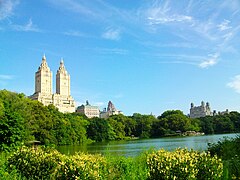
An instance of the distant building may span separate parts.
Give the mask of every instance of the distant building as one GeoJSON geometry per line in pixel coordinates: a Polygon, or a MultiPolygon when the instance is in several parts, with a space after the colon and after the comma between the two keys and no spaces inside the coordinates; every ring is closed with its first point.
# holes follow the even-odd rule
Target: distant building
{"type": "Polygon", "coordinates": [[[85,114],[88,118],[99,117],[100,111],[98,107],[99,106],[94,106],[90,105],[88,101],[86,101],[86,105],[82,105],[77,108],[76,112],[83,114],[85,114]]]}
{"type": "Polygon", "coordinates": [[[226,111],[218,111],[218,113],[215,109],[213,112],[213,116],[219,115],[223,115],[228,114],[230,113],[228,109],[224,110],[226,111]]]}
{"type": "Polygon", "coordinates": [[[105,107],[104,109],[101,113],[100,111],[100,118],[105,118],[106,119],[113,115],[117,115],[122,114],[122,111],[117,110],[114,105],[110,100],[108,103],[108,105],[107,110],[105,107]]]}
{"type": "Polygon", "coordinates": [[[229,114],[229,110],[227,108],[226,110],[221,112],[222,111],[217,112],[221,115],[229,114]]]}
{"type": "Polygon", "coordinates": [[[57,72],[56,77],[56,92],[54,95],[52,92],[52,73],[49,67],[48,66],[45,55],[42,58],[42,62],[38,69],[38,70],[35,74],[35,93],[29,97],[31,98],[31,99],[40,101],[43,105],[48,106],[46,105],[52,104],[57,107],[60,112],[75,112],[75,104],[74,100],[70,94],[70,76],[66,70],[64,66],[64,63],[62,59],[60,62],[60,66],[57,72]]]}
{"type": "Polygon", "coordinates": [[[190,118],[198,118],[207,116],[211,116],[214,114],[211,112],[210,105],[207,101],[206,106],[205,103],[202,101],[200,106],[194,106],[193,102],[192,104],[191,102],[190,114],[190,118]]]}

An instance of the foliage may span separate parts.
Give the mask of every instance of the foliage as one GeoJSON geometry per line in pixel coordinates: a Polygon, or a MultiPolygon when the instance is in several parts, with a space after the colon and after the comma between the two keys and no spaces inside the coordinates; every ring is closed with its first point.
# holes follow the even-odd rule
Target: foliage
{"type": "Polygon", "coordinates": [[[174,152],[170,152],[162,150],[151,152],[147,152],[135,158],[132,157],[110,156],[105,157],[98,154],[93,155],[80,153],[70,156],[63,155],[53,149],[45,148],[30,148],[22,147],[8,158],[7,164],[10,174],[12,169],[13,172],[20,175],[20,177],[28,179],[137,179],[213,179],[218,179],[222,177],[223,168],[221,160],[216,157],[218,156],[211,157],[209,153],[201,153],[194,151],[189,151],[186,149],[178,149],[174,152]]]}
{"type": "Polygon", "coordinates": [[[160,179],[158,180],[165,179],[217,179],[221,178],[223,170],[223,166],[221,160],[216,157],[218,156],[211,157],[209,153],[204,153],[206,152],[201,153],[191,150],[190,152],[186,149],[178,149],[173,152],[169,152],[162,149],[160,150],[148,155],[147,160],[147,164],[149,167],[150,179],[160,179]]]}
{"type": "Polygon", "coordinates": [[[103,170],[106,165],[106,160],[100,155],[93,155],[87,154],[79,153],[73,156],[64,156],[63,155],[64,159],[56,169],[55,172],[55,178],[60,179],[87,179],[85,180],[92,179],[102,179],[100,178],[104,176],[104,170],[103,170]]]}
{"type": "Polygon", "coordinates": [[[48,145],[49,144],[61,145],[70,144],[80,144],[86,142],[87,140],[86,128],[89,120],[80,115],[75,113],[69,114],[64,114],[58,111],[53,105],[45,106],[41,103],[37,101],[31,100],[25,96],[26,95],[7,91],[8,90],[0,90],[0,150],[5,150],[17,147],[24,143],[32,140],[36,140],[40,141],[44,144],[48,145]]]}
{"type": "Polygon", "coordinates": [[[24,126],[23,122],[23,118],[16,110],[21,103],[20,103],[22,98],[22,94],[11,93],[5,90],[1,90],[3,91],[0,91],[0,150],[4,150],[14,148],[22,143],[24,139],[27,132],[24,126]]]}
{"type": "Polygon", "coordinates": [[[125,133],[125,123],[124,125],[125,116],[121,115],[122,116],[118,116],[114,115],[115,116],[111,116],[108,120],[109,123],[113,129],[114,133],[114,139],[118,140],[125,139],[126,134],[125,133]]]}
{"type": "Polygon", "coordinates": [[[176,132],[195,131],[200,131],[199,121],[194,119],[191,119],[183,114],[183,112],[179,110],[167,110],[169,111],[165,111],[161,116],[158,116],[158,120],[155,121],[153,126],[154,126],[152,135],[154,136],[152,137],[157,137],[167,135],[176,134],[176,132]]]}
{"type": "Polygon", "coordinates": [[[7,164],[9,171],[14,170],[15,174],[19,174],[21,178],[32,179],[147,179],[148,173],[146,163],[146,156],[140,156],[136,158],[116,157],[108,156],[110,157],[105,157],[98,154],[93,155],[89,154],[78,153],[74,155],[70,156],[63,155],[53,149],[45,148],[30,148],[22,147],[16,152],[11,155],[8,160],[7,164]]]}
{"type": "Polygon", "coordinates": [[[155,119],[155,117],[151,115],[143,115],[136,113],[134,114],[133,114],[132,118],[136,121],[135,136],[142,138],[149,138],[151,135],[152,124],[155,119]]]}
{"type": "Polygon", "coordinates": [[[18,173],[16,169],[12,168],[10,172],[8,169],[7,164],[7,159],[9,155],[9,153],[7,152],[3,152],[1,153],[0,154],[0,179],[3,180],[7,180],[11,179],[18,180],[23,180],[27,179],[25,178],[19,173],[18,173]]]}
{"type": "Polygon", "coordinates": [[[50,179],[55,170],[58,165],[58,163],[62,161],[63,157],[62,156],[58,151],[51,149],[44,149],[35,147],[31,148],[21,147],[20,149],[12,154],[8,160],[8,164],[10,171],[12,168],[17,170],[20,174],[28,179],[50,179]]]}
{"type": "Polygon", "coordinates": [[[201,128],[202,126],[202,131],[206,133],[207,134],[222,133],[226,133],[239,132],[240,130],[240,113],[236,112],[230,112],[229,114],[217,115],[213,116],[209,116],[198,118],[200,122],[201,128]]]}
{"type": "Polygon", "coordinates": [[[95,141],[102,141],[128,139],[133,137],[146,138],[179,135],[179,132],[192,131],[201,131],[207,134],[218,133],[227,133],[240,131],[240,113],[236,112],[231,112],[228,114],[213,116],[209,116],[197,119],[191,119],[183,114],[183,112],[178,110],[170,110],[163,112],[161,116],[157,117],[150,115],[144,115],[137,113],[133,114],[133,116],[114,115],[107,119],[94,118],[90,119],[83,115],[76,113],[60,113],[57,108],[52,105],[46,106],[39,102],[30,99],[23,94],[16,93],[5,90],[0,90],[0,150],[10,150],[19,146],[29,141],[35,140],[40,141],[46,145],[74,145],[86,143],[92,140],[95,141]]]}
{"type": "Polygon", "coordinates": [[[131,157],[111,156],[106,157],[107,163],[107,168],[106,166],[107,171],[105,177],[108,177],[105,179],[120,179],[124,180],[128,179],[135,180],[147,179],[148,177],[148,169],[146,165],[146,156],[147,155],[143,154],[133,158],[135,157],[131,157]]]}
{"type": "Polygon", "coordinates": [[[112,127],[106,119],[101,119],[96,117],[89,120],[89,124],[87,128],[87,134],[90,139],[100,142],[103,141],[114,140],[114,135],[115,135],[112,127]]]}
{"type": "Polygon", "coordinates": [[[216,155],[220,157],[224,160],[224,178],[227,179],[233,179],[240,178],[240,168],[239,170],[240,164],[240,150],[239,152],[240,146],[240,135],[239,135],[235,137],[237,138],[225,138],[213,144],[209,144],[209,148],[208,149],[212,155],[216,155]]]}

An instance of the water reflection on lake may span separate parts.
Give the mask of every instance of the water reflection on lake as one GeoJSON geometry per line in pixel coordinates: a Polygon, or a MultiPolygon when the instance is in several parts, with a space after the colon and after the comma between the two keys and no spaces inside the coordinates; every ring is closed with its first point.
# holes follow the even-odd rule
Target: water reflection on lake
{"type": "Polygon", "coordinates": [[[79,151],[91,153],[96,153],[116,155],[135,156],[146,150],[153,148],[155,149],[159,149],[163,148],[170,151],[180,147],[181,148],[185,148],[197,150],[202,151],[207,149],[209,143],[215,143],[224,138],[225,137],[236,137],[237,134],[220,134],[218,135],[195,136],[183,137],[171,137],[152,139],[135,140],[129,141],[116,141],[100,143],[96,143],[84,145],[80,145],[74,146],[70,145],[66,146],[60,146],[57,148],[61,153],[66,154],[73,154],[79,151]]]}

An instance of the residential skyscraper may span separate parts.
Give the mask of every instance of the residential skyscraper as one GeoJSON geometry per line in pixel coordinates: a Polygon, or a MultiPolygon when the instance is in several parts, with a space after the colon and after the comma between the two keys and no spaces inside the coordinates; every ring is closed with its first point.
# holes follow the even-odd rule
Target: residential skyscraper
{"type": "Polygon", "coordinates": [[[56,77],[56,92],[54,95],[52,92],[52,73],[49,67],[48,67],[45,55],[42,58],[42,62],[38,69],[38,70],[35,74],[35,92],[30,98],[34,100],[37,100],[43,103],[43,105],[48,106],[46,105],[52,104],[57,107],[60,112],[75,112],[75,104],[74,100],[70,94],[70,76],[66,70],[64,64],[63,60],[60,61],[60,66],[57,72],[56,77]]]}

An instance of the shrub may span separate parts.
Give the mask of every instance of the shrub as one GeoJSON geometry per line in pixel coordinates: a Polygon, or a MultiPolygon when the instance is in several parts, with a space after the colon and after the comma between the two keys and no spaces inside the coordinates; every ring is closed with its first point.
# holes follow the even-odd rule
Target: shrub
{"type": "Polygon", "coordinates": [[[208,153],[204,152],[198,156],[197,168],[198,170],[197,179],[209,179],[209,178],[218,180],[219,179],[222,177],[223,171],[223,164],[221,160],[216,155],[212,157],[208,151],[208,153]]]}
{"type": "Polygon", "coordinates": [[[213,144],[209,144],[208,150],[212,155],[216,155],[222,158],[223,160],[224,167],[224,171],[223,175],[224,179],[240,179],[240,155],[240,150],[239,152],[240,144],[240,135],[238,135],[234,138],[228,138],[226,137],[216,143],[213,144]]]}
{"type": "Polygon", "coordinates": [[[9,173],[8,171],[8,168],[6,164],[8,156],[9,156],[9,153],[7,152],[1,152],[0,155],[0,179],[3,180],[7,180],[12,179],[16,180],[20,179],[18,180],[22,180],[25,178],[21,176],[22,175],[18,173],[16,169],[12,169],[9,173]]]}
{"type": "Polygon", "coordinates": [[[23,147],[19,149],[19,150],[12,154],[8,160],[8,166],[11,172],[15,170],[19,173],[24,177],[28,179],[101,179],[104,175],[103,173],[105,172],[104,167],[106,167],[106,162],[104,158],[100,155],[94,155],[79,153],[75,155],[71,156],[62,155],[56,150],[48,148],[31,148],[23,147]]]}
{"type": "Polygon", "coordinates": [[[186,149],[178,149],[173,152],[169,152],[162,149],[160,150],[148,155],[147,159],[147,163],[149,170],[150,179],[193,179],[218,179],[222,177],[223,166],[221,160],[216,157],[216,156],[212,158],[209,153],[199,153],[193,150],[189,151],[186,149]]]}
{"type": "Polygon", "coordinates": [[[24,146],[25,147],[22,147],[17,151],[12,154],[8,160],[8,165],[10,170],[15,169],[25,177],[28,179],[47,179],[51,178],[53,173],[61,160],[62,162],[63,156],[56,150],[55,150],[47,148],[28,148],[24,146]]]}
{"type": "Polygon", "coordinates": [[[100,155],[92,155],[88,154],[78,153],[78,154],[71,156],[65,156],[64,161],[62,161],[58,167],[55,172],[56,179],[100,179],[104,176],[103,172],[104,172],[103,168],[106,166],[106,162],[104,158],[100,155]]]}
{"type": "Polygon", "coordinates": [[[30,148],[22,147],[8,158],[8,166],[11,171],[10,173],[3,174],[3,169],[0,168],[0,174],[6,175],[9,177],[16,177],[19,173],[22,179],[91,179],[147,179],[192,179],[218,179],[222,177],[223,167],[221,160],[216,157],[218,156],[211,157],[209,153],[200,153],[192,150],[190,151],[186,149],[178,149],[174,152],[170,152],[163,150],[148,152],[137,157],[112,157],[114,156],[104,157],[97,154],[93,155],[89,154],[77,153],[76,155],[68,156],[60,154],[58,151],[48,148],[30,148]]]}

